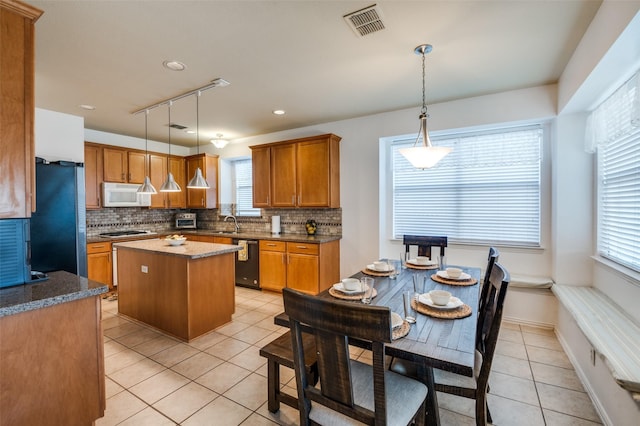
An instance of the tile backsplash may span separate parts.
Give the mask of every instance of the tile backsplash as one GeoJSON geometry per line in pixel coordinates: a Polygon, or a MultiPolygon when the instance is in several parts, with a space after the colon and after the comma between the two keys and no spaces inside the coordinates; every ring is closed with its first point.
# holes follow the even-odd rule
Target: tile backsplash
{"type": "MultiPolygon", "coordinates": [[[[104,208],[97,210],[87,210],[87,234],[89,238],[97,237],[100,233],[121,230],[145,230],[157,232],[170,232],[175,230],[175,214],[179,212],[192,212],[197,214],[197,225],[199,229],[226,231],[233,231],[233,221],[224,222],[224,217],[218,209],[193,210],[173,209],[152,209],[136,207],[104,208]]],[[[317,221],[317,235],[342,235],[342,209],[262,209],[259,217],[238,216],[237,220],[241,231],[250,232],[271,232],[271,217],[278,214],[281,218],[281,234],[306,234],[305,222],[309,219],[317,221]]]]}

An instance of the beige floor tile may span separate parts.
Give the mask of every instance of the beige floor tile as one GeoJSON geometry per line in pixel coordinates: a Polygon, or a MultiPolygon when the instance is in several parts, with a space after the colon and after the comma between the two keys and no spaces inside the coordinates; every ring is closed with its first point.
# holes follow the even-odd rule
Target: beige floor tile
{"type": "Polygon", "coordinates": [[[150,356],[150,358],[163,365],[167,367],[170,367],[194,355],[200,351],[184,343],[180,343],[150,356]]]}
{"type": "Polygon", "coordinates": [[[240,331],[233,336],[234,338],[245,342],[250,344],[254,344],[272,334],[272,331],[258,327],[249,327],[245,329],[240,331]]]}
{"type": "Polygon", "coordinates": [[[229,337],[233,337],[237,333],[249,327],[249,324],[244,323],[239,321],[233,321],[226,324],[214,330],[218,333],[225,335],[229,337]]]}
{"type": "Polygon", "coordinates": [[[105,358],[105,374],[110,375],[121,369],[134,364],[144,359],[144,356],[134,351],[129,349],[124,350],[116,353],[105,358]]]}
{"type": "Polygon", "coordinates": [[[241,422],[241,426],[274,426],[279,424],[275,422],[255,413],[254,413],[242,423],[241,422]]]}
{"type": "Polygon", "coordinates": [[[545,424],[541,408],[537,405],[531,405],[494,395],[488,394],[488,404],[494,425],[503,426],[544,426],[545,424]]]}
{"type": "Polygon", "coordinates": [[[153,404],[154,408],[177,423],[180,423],[211,402],[219,396],[219,395],[207,388],[196,383],[191,382],[153,404]]]}
{"type": "Polygon", "coordinates": [[[147,358],[143,358],[142,360],[119,370],[109,375],[112,380],[125,388],[129,388],[167,369],[160,364],[147,358]]]}
{"type": "Polygon", "coordinates": [[[117,339],[131,333],[138,332],[145,329],[140,325],[131,322],[127,322],[108,329],[104,330],[104,335],[105,335],[113,339],[117,339]]]}
{"type": "Polygon", "coordinates": [[[274,323],[273,316],[268,316],[268,317],[254,324],[259,327],[267,330],[274,331],[282,329],[283,327],[274,323]]]}
{"type": "Polygon", "coordinates": [[[279,314],[284,311],[283,305],[280,300],[280,302],[278,303],[268,303],[264,305],[257,308],[256,310],[264,313],[271,317],[275,316],[279,314]]]}
{"type": "Polygon", "coordinates": [[[518,330],[506,328],[501,328],[499,334],[499,339],[516,343],[524,343],[522,333],[518,330]]]}
{"type": "Polygon", "coordinates": [[[491,369],[492,372],[498,372],[526,379],[533,380],[533,376],[531,370],[529,362],[525,360],[498,354],[494,354],[494,357],[491,369]]]}
{"type": "Polygon", "coordinates": [[[219,397],[197,412],[192,416],[183,422],[183,426],[236,426],[242,424],[253,412],[224,397],[219,397]]]}
{"type": "Polygon", "coordinates": [[[148,407],[143,410],[118,425],[121,426],[167,426],[176,425],[176,423],[171,420],[152,408],[148,407]]]}
{"type": "Polygon", "coordinates": [[[152,404],[187,384],[189,380],[182,376],[170,370],[165,370],[157,374],[130,388],[129,389],[132,393],[147,403],[152,404]]]}
{"type": "Polygon", "coordinates": [[[283,404],[281,404],[280,409],[276,413],[272,413],[268,411],[267,403],[264,403],[259,409],[255,411],[262,416],[269,419],[278,424],[284,426],[296,426],[300,425],[299,413],[298,410],[283,404]]]}
{"type": "Polygon", "coordinates": [[[556,412],[551,410],[543,409],[543,413],[547,426],[595,426],[603,424],[601,423],[587,420],[556,412]]]}
{"type": "Polygon", "coordinates": [[[105,396],[107,399],[110,398],[116,394],[121,392],[125,390],[124,388],[112,380],[108,377],[106,377],[105,380],[105,396]]]}
{"type": "Polygon", "coordinates": [[[104,343],[104,354],[105,358],[122,351],[127,350],[127,347],[113,340],[110,339],[104,343]]]}
{"type": "Polygon", "coordinates": [[[569,369],[572,369],[573,367],[565,353],[562,351],[558,351],[532,346],[528,346],[527,351],[530,361],[535,362],[546,364],[569,369]]]}
{"type": "Polygon", "coordinates": [[[200,350],[205,350],[217,343],[228,338],[224,335],[213,331],[197,338],[189,342],[188,344],[193,347],[200,350]]]}
{"type": "Polygon", "coordinates": [[[195,380],[198,383],[220,394],[222,394],[252,373],[250,371],[235,365],[228,363],[223,363],[195,380]]]}
{"type": "Polygon", "coordinates": [[[599,422],[600,418],[594,408],[590,399],[586,393],[567,389],[542,383],[536,383],[540,399],[541,407],[547,409],[581,418],[588,420],[599,422]]]}
{"type": "Polygon", "coordinates": [[[508,341],[502,340],[498,340],[495,351],[495,353],[516,358],[527,360],[527,352],[524,344],[520,343],[516,343],[508,341]]]}
{"type": "Polygon", "coordinates": [[[439,392],[437,394],[438,406],[439,408],[451,411],[465,416],[470,417],[475,419],[475,401],[471,399],[460,397],[445,393],[439,392]]]}
{"type": "Polygon", "coordinates": [[[545,335],[555,337],[555,333],[553,329],[551,328],[539,327],[528,325],[520,325],[522,332],[537,334],[545,335]]]}
{"type": "Polygon", "coordinates": [[[206,353],[201,352],[171,367],[172,370],[192,380],[193,380],[211,370],[225,361],[206,353]]]}
{"type": "Polygon", "coordinates": [[[551,336],[547,335],[531,333],[522,333],[526,346],[535,346],[558,351],[562,351],[563,349],[558,340],[555,336],[551,336]]]}
{"type": "Polygon", "coordinates": [[[134,347],[145,342],[161,336],[161,334],[153,330],[147,328],[143,328],[139,330],[120,337],[116,339],[116,341],[130,348],[134,347]]]}
{"type": "Polygon", "coordinates": [[[267,401],[267,395],[265,391],[267,388],[267,379],[264,377],[257,374],[251,374],[223,394],[223,395],[233,401],[253,411],[257,409],[267,401]]]}
{"type": "Polygon", "coordinates": [[[239,321],[251,325],[253,325],[263,320],[267,319],[271,319],[273,322],[273,316],[268,313],[262,312],[255,310],[251,311],[247,311],[245,314],[234,317],[234,321],[239,321]]]}
{"type": "Polygon", "coordinates": [[[105,332],[110,329],[121,325],[127,324],[131,324],[132,322],[123,317],[118,315],[119,316],[114,316],[109,318],[105,318],[102,322],[103,329],[105,332]]]}
{"type": "Polygon", "coordinates": [[[475,418],[470,417],[451,411],[441,408],[439,411],[440,418],[440,422],[441,426],[476,426],[475,418]]]}
{"type": "Polygon", "coordinates": [[[287,332],[289,330],[282,330],[276,329],[276,330],[272,332],[262,339],[254,343],[253,345],[259,348],[260,348],[266,345],[282,335],[283,334],[287,332]]]}
{"type": "Polygon", "coordinates": [[[549,384],[565,388],[584,392],[584,389],[577,375],[573,369],[569,369],[533,362],[531,362],[531,366],[533,373],[534,381],[549,384]]]}
{"type": "Polygon", "coordinates": [[[521,330],[521,326],[519,324],[507,321],[502,321],[501,324],[500,328],[503,329],[511,329],[520,331],[521,330]]]}
{"type": "Polygon", "coordinates": [[[496,372],[491,372],[489,384],[490,386],[490,393],[494,395],[500,396],[528,404],[533,405],[538,405],[538,398],[535,385],[533,381],[496,372]]]}
{"type": "Polygon", "coordinates": [[[132,348],[134,350],[148,357],[161,351],[171,347],[179,344],[180,342],[173,338],[163,335],[161,335],[158,337],[150,340],[140,344],[132,348]]]}
{"type": "Polygon", "coordinates": [[[259,346],[251,346],[244,351],[233,357],[228,361],[234,364],[242,367],[249,370],[254,371],[258,369],[266,363],[267,359],[259,355],[259,346]]]}
{"type": "Polygon", "coordinates": [[[148,406],[144,402],[126,390],[115,395],[107,400],[105,414],[103,417],[96,420],[96,426],[107,426],[116,425],[146,408],[148,406]]]}
{"type": "Polygon", "coordinates": [[[220,342],[207,349],[206,352],[221,359],[228,360],[245,350],[252,346],[245,342],[231,338],[228,338],[220,342]]]}

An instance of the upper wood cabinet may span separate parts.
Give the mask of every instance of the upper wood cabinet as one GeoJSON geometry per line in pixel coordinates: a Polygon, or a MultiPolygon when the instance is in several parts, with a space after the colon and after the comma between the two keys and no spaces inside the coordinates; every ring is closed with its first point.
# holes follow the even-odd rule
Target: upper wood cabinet
{"type": "Polygon", "coordinates": [[[104,181],[109,182],[134,183],[143,183],[146,174],[145,170],[146,154],[142,151],[122,149],[110,147],[103,148],[104,174],[104,181]]]}
{"type": "Polygon", "coordinates": [[[0,218],[29,217],[35,204],[34,120],[34,24],[43,11],[21,2],[10,0],[0,0],[0,170],[2,170],[2,191],[0,191],[0,218]]]}
{"type": "Polygon", "coordinates": [[[186,208],[187,192],[186,183],[187,185],[186,168],[185,164],[186,162],[185,158],[174,156],[168,156],[168,169],[173,175],[176,182],[181,188],[181,192],[167,193],[167,208],[186,208]]]}
{"type": "Polygon", "coordinates": [[[340,137],[332,134],[317,136],[250,147],[252,151],[254,207],[295,207],[314,208],[323,207],[336,208],[340,207],[339,156],[339,147],[340,137]]]}
{"type": "Polygon", "coordinates": [[[187,208],[217,208],[217,192],[218,170],[218,155],[202,154],[186,157],[186,178],[187,182],[193,177],[198,167],[200,168],[204,177],[209,185],[210,189],[195,189],[187,188],[187,208]]]}
{"type": "Polygon", "coordinates": [[[85,187],[86,209],[97,209],[101,208],[101,185],[103,181],[103,150],[101,146],[94,144],[85,143],[84,150],[85,178],[85,187]]]}
{"type": "Polygon", "coordinates": [[[178,192],[164,193],[159,192],[156,194],[151,195],[151,208],[186,208],[186,202],[185,164],[185,158],[152,153],[149,156],[149,178],[158,192],[167,177],[168,170],[172,173],[177,184],[181,187],[182,191],[178,192]]]}

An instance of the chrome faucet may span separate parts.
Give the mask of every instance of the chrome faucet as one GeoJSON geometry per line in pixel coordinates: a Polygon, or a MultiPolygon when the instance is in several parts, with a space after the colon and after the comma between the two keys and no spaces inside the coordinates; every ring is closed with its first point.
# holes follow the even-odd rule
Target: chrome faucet
{"type": "Polygon", "coordinates": [[[236,233],[239,232],[239,226],[237,222],[237,218],[233,215],[228,215],[224,218],[224,222],[226,222],[229,218],[233,219],[235,227],[235,231],[236,233]]]}

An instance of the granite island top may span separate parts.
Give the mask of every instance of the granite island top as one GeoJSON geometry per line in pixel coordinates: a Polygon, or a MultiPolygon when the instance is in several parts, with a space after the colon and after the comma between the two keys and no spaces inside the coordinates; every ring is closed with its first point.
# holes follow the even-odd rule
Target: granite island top
{"type": "Polygon", "coordinates": [[[163,239],[150,239],[126,242],[122,242],[114,243],[114,247],[119,248],[124,248],[161,254],[195,259],[231,253],[242,250],[240,246],[235,245],[190,241],[188,239],[181,245],[175,246],[171,246],[168,242],[163,239]]]}
{"type": "Polygon", "coordinates": [[[203,229],[171,229],[163,231],[159,231],[155,234],[144,234],[132,236],[114,238],[94,236],[87,238],[87,243],[111,242],[115,244],[121,242],[145,239],[155,239],[167,235],[179,234],[187,236],[195,234],[200,235],[225,237],[241,239],[264,240],[272,240],[288,242],[314,243],[319,244],[333,241],[341,239],[341,235],[315,235],[311,236],[304,234],[272,234],[268,232],[259,232],[241,231],[237,233],[203,229]]]}
{"type": "Polygon", "coordinates": [[[0,317],[17,314],[23,312],[39,309],[54,305],[99,295],[108,292],[108,286],[104,284],[64,271],[48,272],[48,280],[0,289],[0,317]]]}

